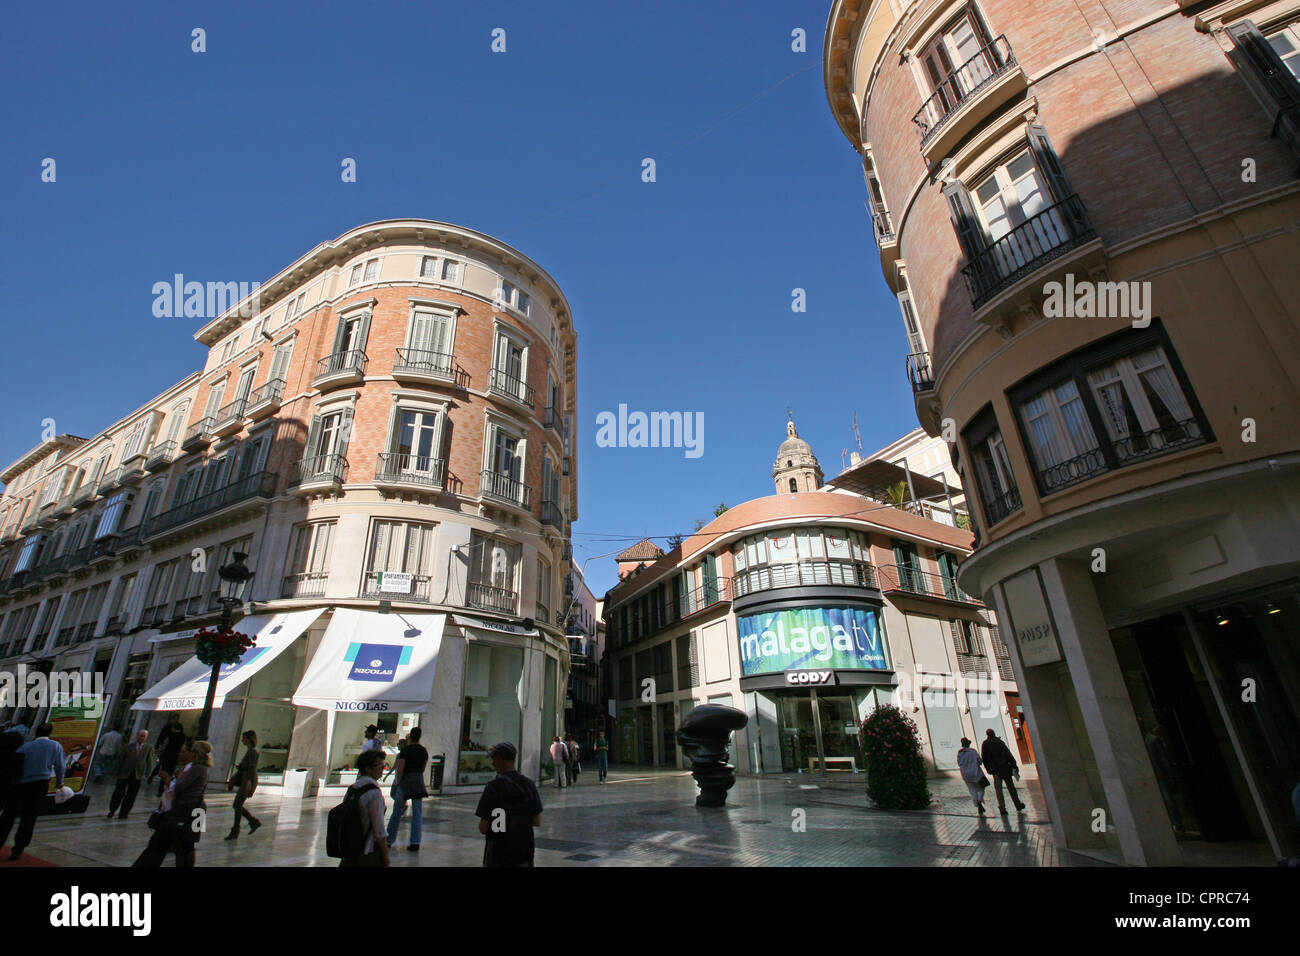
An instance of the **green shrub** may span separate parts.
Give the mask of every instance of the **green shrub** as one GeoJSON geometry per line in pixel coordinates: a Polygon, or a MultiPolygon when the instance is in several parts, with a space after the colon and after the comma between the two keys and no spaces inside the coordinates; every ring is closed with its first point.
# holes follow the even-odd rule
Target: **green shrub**
{"type": "Polygon", "coordinates": [[[866,761],[868,797],[881,809],[921,809],[930,805],[930,799],[926,779],[926,769],[916,724],[898,708],[891,705],[879,706],[864,722],[860,734],[866,761]]]}

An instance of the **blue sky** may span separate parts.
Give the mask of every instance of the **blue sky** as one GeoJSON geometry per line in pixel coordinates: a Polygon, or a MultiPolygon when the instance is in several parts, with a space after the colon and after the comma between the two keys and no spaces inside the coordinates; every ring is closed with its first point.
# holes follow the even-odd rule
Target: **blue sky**
{"type": "Polygon", "coordinates": [[[90,436],[202,364],[194,320],[153,317],[151,286],[178,272],[205,280],[264,281],[315,245],[367,221],[413,215],[463,224],[511,243],[556,277],[572,304],[578,333],[580,519],[574,530],[575,553],[597,594],[615,581],[610,553],[640,538],[688,531],[721,500],[731,504],[773,492],[770,471],[789,406],[829,475],[838,471],[856,410],[868,453],[916,426],[904,369],[905,335],[872,243],[859,160],[830,117],[822,82],[820,50],[830,0],[666,2],[648,3],[48,3],[13,6],[0,24],[2,257],[9,276],[4,320],[6,407],[0,429],[0,459],[7,464],[39,442],[42,419],[54,418],[58,431],[90,436]],[[632,410],[703,412],[704,456],[687,460],[682,450],[597,448],[595,416],[623,402],[632,410]],[[342,158],[357,159],[358,182],[341,182],[342,158]],[[206,29],[207,53],[190,52],[194,27],[206,29]],[[44,157],[57,161],[57,183],[39,180],[44,157]],[[791,51],[791,30],[807,31],[808,53],[791,51]],[[657,182],[640,180],[644,157],[656,159],[657,182]],[[491,31],[506,30],[506,53],[491,52],[491,31]],[[807,312],[790,310],[794,288],[806,289],[807,312]]]}

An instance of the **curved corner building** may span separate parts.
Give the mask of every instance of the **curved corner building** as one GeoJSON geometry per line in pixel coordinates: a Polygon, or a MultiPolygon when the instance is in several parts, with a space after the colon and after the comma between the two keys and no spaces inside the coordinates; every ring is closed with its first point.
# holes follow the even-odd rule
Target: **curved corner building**
{"type": "Polygon", "coordinates": [[[978,523],[978,547],[960,568],[961,586],[995,605],[1008,632],[1058,838],[1064,846],[1149,865],[1216,858],[1216,846],[1245,843],[1254,860],[1294,853],[1300,841],[1289,795],[1300,779],[1300,401],[1300,178],[1300,3],[1232,0],[1226,2],[939,0],[836,0],[825,31],[824,80],[832,113],[862,161],[882,269],[904,317],[908,374],[922,427],[951,441],[978,523]]]}
{"type": "Polygon", "coordinates": [[[490,236],[447,223],[407,218],[367,224],[317,246],[261,286],[255,297],[213,315],[194,337],[209,349],[205,367],[87,440],[64,434],[45,442],[0,473],[0,666],[103,672],[111,698],[106,726],[158,730],[173,713],[192,734],[207,687],[207,670],[194,659],[196,629],[219,620],[219,568],[240,551],[254,572],[236,628],[256,637],[257,647],[221,676],[211,733],[219,768],[231,765],[242,729],[255,729],[262,743],[261,783],[295,789],[349,784],[369,723],[392,745],[418,724],[430,753],[445,756],[445,786],[479,786],[494,775],[485,751],[500,740],[518,745],[521,771],[538,777],[550,738],[559,731],[570,650],[565,634],[570,522],[576,518],[575,390],[576,340],[569,306],[556,282],[528,257],[490,236]]]}

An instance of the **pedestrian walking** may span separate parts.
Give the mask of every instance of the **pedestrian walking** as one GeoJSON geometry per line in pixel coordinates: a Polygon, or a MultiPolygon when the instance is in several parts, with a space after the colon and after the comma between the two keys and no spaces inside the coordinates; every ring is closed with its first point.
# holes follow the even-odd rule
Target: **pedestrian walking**
{"type": "Polygon", "coordinates": [[[981,749],[981,756],[984,767],[992,775],[1000,814],[1007,814],[1003,793],[1003,786],[1007,788],[1013,804],[1018,811],[1024,811],[1025,806],[1020,800],[1012,779],[1019,776],[1018,765],[1005,742],[998,737],[993,728],[987,728],[986,737],[981,749]]]}
{"type": "Polygon", "coordinates": [[[595,750],[599,782],[605,784],[608,771],[608,765],[609,743],[604,732],[600,731],[594,749],[595,750]]]}
{"type": "Polygon", "coordinates": [[[115,765],[116,757],[124,742],[123,735],[117,728],[113,728],[101,737],[97,749],[92,782],[97,783],[108,773],[112,773],[115,765]]]}
{"type": "Polygon", "coordinates": [[[12,806],[16,808],[17,785],[24,763],[24,757],[17,752],[24,742],[22,736],[15,732],[7,730],[0,734],[0,813],[7,811],[12,806]]]}
{"type": "Polygon", "coordinates": [[[363,750],[356,761],[358,776],[345,797],[345,802],[351,801],[360,817],[361,825],[361,853],[354,855],[343,856],[340,862],[340,867],[386,867],[390,865],[387,841],[383,838],[385,803],[377,782],[383,771],[384,755],[381,749],[363,750]]]}
{"type": "Polygon", "coordinates": [[[422,800],[429,795],[424,776],[429,758],[428,752],[419,742],[421,738],[421,728],[415,727],[409,733],[406,746],[398,752],[394,770],[394,782],[389,793],[394,802],[387,829],[387,845],[390,849],[396,844],[398,832],[407,803],[411,804],[411,821],[408,851],[418,852],[422,838],[422,800]]]}
{"type": "Polygon", "coordinates": [[[554,765],[557,788],[561,789],[566,786],[568,755],[567,748],[558,735],[555,735],[550,749],[550,753],[554,765]]]}
{"type": "MultiPolygon", "coordinates": [[[[513,744],[503,741],[490,749],[489,756],[497,776],[486,785],[475,812],[479,819],[478,829],[485,837],[483,865],[487,867],[533,867],[535,853],[534,828],[540,826],[543,807],[539,792],[534,782],[514,769],[518,751],[513,744]]],[[[557,736],[553,743],[560,743],[557,736]]],[[[561,765],[557,762],[557,774],[561,765]]]]}
{"type": "Polygon", "coordinates": [[[576,785],[577,779],[581,769],[579,758],[579,746],[575,738],[570,734],[565,741],[567,751],[568,761],[569,781],[571,785],[576,785]]]}
{"type": "Polygon", "coordinates": [[[120,748],[112,769],[116,784],[110,798],[107,817],[112,818],[115,814],[121,819],[125,819],[131,811],[142,782],[154,764],[155,754],[153,746],[148,743],[149,731],[142,729],[137,733],[135,741],[120,748]]]}
{"type": "Polygon", "coordinates": [[[258,765],[260,757],[257,734],[250,728],[242,734],[241,739],[247,748],[243,757],[237,766],[234,776],[227,786],[236,792],[233,807],[235,815],[231,831],[224,839],[228,841],[238,839],[241,819],[248,819],[250,837],[262,823],[246,809],[245,803],[255,792],[258,781],[258,765]]]}
{"type": "Polygon", "coordinates": [[[983,801],[985,788],[989,785],[988,780],[980,768],[980,754],[971,747],[971,741],[964,737],[960,739],[962,747],[956,755],[962,779],[966,784],[971,797],[980,815],[986,814],[983,801]]]}
{"type": "Polygon", "coordinates": [[[205,809],[203,794],[207,781],[207,768],[211,766],[211,747],[206,741],[192,742],[182,739],[177,755],[179,769],[176,775],[160,770],[163,793],[158,807],[150,817],[149,823],[152,833],[148,844],[131,866],[143,868],[161,867],[168,853],[174,853],[176,867],[192,867],[194,863],[194,844],[197,840],[196,829],[202,830],[203,818],[197,811],[205,809]]]}
{"type": "Polygon", "coordinates": [[[21,857],[26,846],[30,844],[39,808],[48,791],[50,778],[56,779],[58,789],[63,786],[66,757],[63,746],[49,736],[53,729],[52,723],[46,722],[36,728],[34,739],[20,746],[17,751],[23,758],[23,764],[12,796],[0,816],[0,847],[6,842],[15,819],[20,819],[10,859],[15,860],[21,857]]]}
{"type": "Polygon", "coordinates": [[[173,715],[158,738],[157,749],[157,762],[149,777],[150,783],[156,775],[160,777],[159,796],[167,785],[161,781],[161,776],[164,772],[170,777],[174,777],[179,761],[181,749],[188,742],[178,716],[173,715]]]}

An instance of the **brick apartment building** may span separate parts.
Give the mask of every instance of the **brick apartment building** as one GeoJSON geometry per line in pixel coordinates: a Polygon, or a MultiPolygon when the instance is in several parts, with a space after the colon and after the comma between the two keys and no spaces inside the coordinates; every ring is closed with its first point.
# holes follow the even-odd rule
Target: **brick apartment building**
{"type": "Polygon", "coordinates": [[[861,160],[884,279],[898,299],[908,345],[907,370],[921,426],[950,442],[969,497],[978,545],[958,571],[962,586],[995,606],[1007,630],[1058,838],[1067,847],[1139,864],[1176,864],[1228,844],[1249,844],[1264,857],[1294,855],[1300,842],[1290,794],[1300,778],[1300,403],[1300,177],[1300,3],[1295,0],[921,0],[834,0],[825,32],[824,79],[832,114],[861,160]]]}
{"type": "Polygon", "coordinates": [[[172,711],[193,731],[206,687],[192,647],[195,629],[218,619],[217,569],[241,551],[254,572],[238,628],[257,637],[261,652],[221,679],[211,735],[219,770],[232,759],[242,729],[256,729],[263,743],[263,783],[278,785],[286,768],[308,767],[323,786],[347,784],[367,723],[394,741],[420,723],[430,752],[446,756],[446,784],[472,786],[492,777],[485,749],[502,739],[517,743],[524,771],[536,776],[544,743],[560,728],[569,657],[563,618],[578,481],[574,437],[576,338],[568,305],[556,282],[527,257],[493,238],[461,227],[427,220],[390,220],[359,227],[316,247],[261,286],[256,302],[236,304],[204,325],[194,337],[210,350],[203,368],[91,437],[53,436],[0,473],[0,667],[105,672],[112,699],[107,726],[158,728],[172,711]],[[352,671],[367,663],[388,677],[358,684],[352,671]]]}

